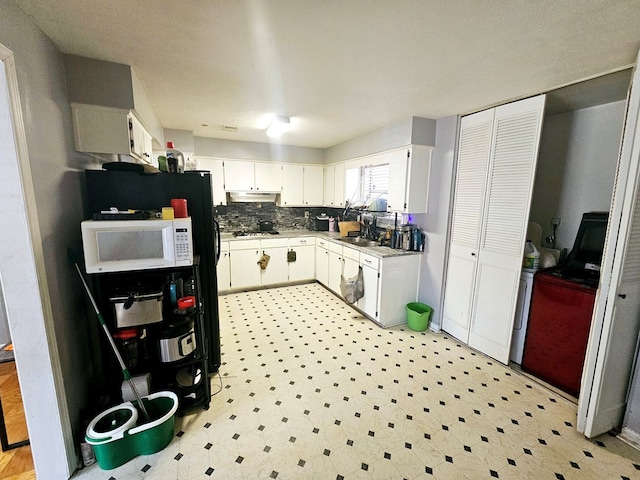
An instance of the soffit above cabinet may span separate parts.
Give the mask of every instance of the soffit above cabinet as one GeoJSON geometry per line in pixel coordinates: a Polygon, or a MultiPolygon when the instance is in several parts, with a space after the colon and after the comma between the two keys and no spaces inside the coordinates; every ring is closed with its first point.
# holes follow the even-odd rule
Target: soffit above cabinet
{"type": "Polygon", "coordinates": [[[136,116],[154,140],[154,149],[164,149],[164,134],[162,126],[154,111],[146,94],[135,74],[131,66],[123,64],[66,54],[63,57],[67,87],[67,92],[70,104],[81,104],[98,106],[135,112],[136,116]]]}

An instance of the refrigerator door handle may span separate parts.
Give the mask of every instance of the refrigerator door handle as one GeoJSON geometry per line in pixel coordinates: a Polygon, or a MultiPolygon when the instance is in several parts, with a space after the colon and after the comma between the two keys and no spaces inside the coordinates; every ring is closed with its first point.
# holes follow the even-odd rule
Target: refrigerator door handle
{"type": "Polygon", "coordinates": [[[221,252],[221,240],[220,227],[218,222],[214,219],[213,221],[215,226],[215,230],[216,236],[215,234],[216,248],[216,266],[218,263],[220,258],[221,252]]]}

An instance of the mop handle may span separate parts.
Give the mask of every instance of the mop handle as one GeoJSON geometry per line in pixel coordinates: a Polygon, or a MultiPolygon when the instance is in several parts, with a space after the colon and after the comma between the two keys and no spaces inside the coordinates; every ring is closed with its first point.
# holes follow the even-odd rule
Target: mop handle
{"type": "Polygon", "coordinates": [[[129,384],[135,397],[146,420],[146,421],[150,421],[150,417],[135,385],[128,370],[112,337],[104,320],[99,312],[97,312],[98,320],[102,326],[108,340],[121,367],[124,378],[129,384]]]}
{"type": "Polygon", "coordinates": [[[147,422],[150,421],[150,417],[136,387],[115,343],[103,318],[99,310],[96,302],[88,286],[76,260],[72,250],[68,248],[68,254],[74,265],[80,277],[86,292],[91,302],[99,322],[103,329],[113,351],[122,370],[124,379],[129,383],[135,398],[147,422]]]}

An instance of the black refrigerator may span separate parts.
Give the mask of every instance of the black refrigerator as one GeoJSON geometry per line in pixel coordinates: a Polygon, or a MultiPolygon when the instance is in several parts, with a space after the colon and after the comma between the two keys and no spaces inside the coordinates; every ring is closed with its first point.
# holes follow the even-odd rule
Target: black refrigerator
{"type": "Polygon", "coordinates": [[[200,256],[200,272],[203,301],[205,331],[208,354],[208,369],[210,374],[218,371],[221,361],[217,285],[216,266],[219,250],[219,230],[213,216],[213,208],[211,176],[209,171],[187,171],[182,174],[156,173],[152,174],[128,171],[86,170],[85,175],[87,191],[89,215],[115,207],[121,210],[133,209],[138,210],[160,210],[164,206],[170,206],[172,198],[183,198],[187,200],[188,213],[192,220],[194,254],[200,256]]]}

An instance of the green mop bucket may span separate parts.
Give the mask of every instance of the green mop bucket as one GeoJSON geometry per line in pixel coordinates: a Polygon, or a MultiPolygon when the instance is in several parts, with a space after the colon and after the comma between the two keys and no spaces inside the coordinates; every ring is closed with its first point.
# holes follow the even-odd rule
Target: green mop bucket
{"type": "Polygon", "coordinates": [[[407,317],[407,325],[409,329],[416,331],[423,331],[427,329],[432,311],[432,308],[425,304],[418,302],[413,302],[406,305],[407,317]]]}
{"type": "Polygon", "coordinates": [[[135,425],[138,415],[133,418],[127,413],[138,402],[126,402],[110,409],[95,418],[87,429],[85,439],[93,448],[98,465],[104,470],[109,470],[120,466],[137,456],[154,454],[165,448],[171,441],[174,435],[175,415],[178,405],[178,398],[176,394],[170,391],[161,391],[141,398],[148,410],[151,420],[145,424],[135,425]],[[104,431],[103,426],[110,424],[111,431],[104,431]],[[93,433],[96,429],[100,430],[100,439],[93,433]]]}

